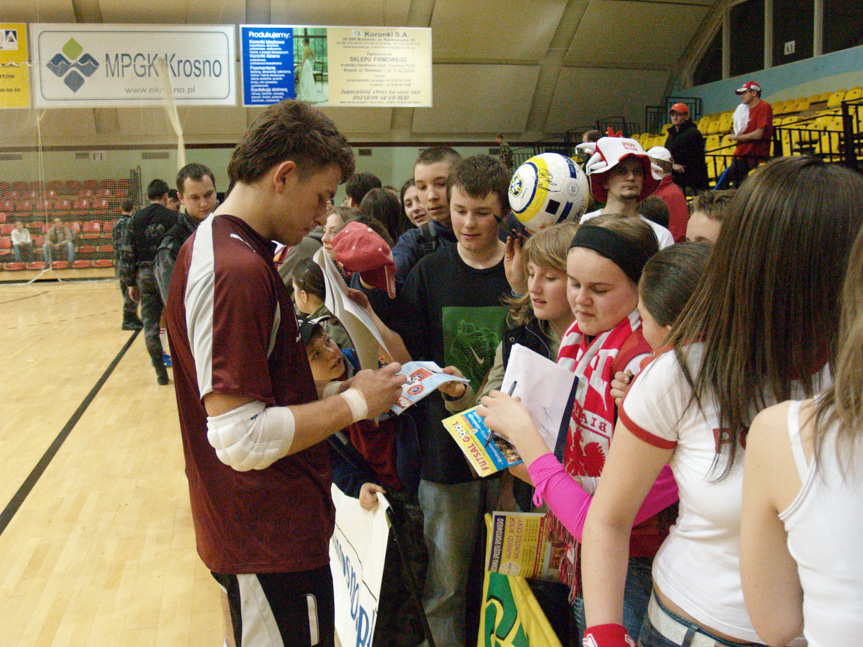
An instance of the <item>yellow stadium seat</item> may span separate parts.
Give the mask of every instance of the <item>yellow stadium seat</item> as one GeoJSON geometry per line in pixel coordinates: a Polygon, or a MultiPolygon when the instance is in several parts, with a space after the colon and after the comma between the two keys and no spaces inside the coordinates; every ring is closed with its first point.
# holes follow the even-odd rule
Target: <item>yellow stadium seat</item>
{"type": "Polygon", "coordinates": [[[849,90],[848,91],[845,96],[845,101],[850,101],[859,99],[863,97],[863,87],[858,86],[849,90]]]}
{"type": "Polygon", "coordinates": [[[792,109],[787,112],[806,112],[810,109],[810,104],[809,100],[805,98],[800,98],[794,105],[792,109]]]}
{"type": "Polygon", "coordinates": [[[840,107],[841,103],[845,96],[846,92],[845,90],[837,90],[831,94],[827,102],[827,108],[836,108],[840,107]]]}

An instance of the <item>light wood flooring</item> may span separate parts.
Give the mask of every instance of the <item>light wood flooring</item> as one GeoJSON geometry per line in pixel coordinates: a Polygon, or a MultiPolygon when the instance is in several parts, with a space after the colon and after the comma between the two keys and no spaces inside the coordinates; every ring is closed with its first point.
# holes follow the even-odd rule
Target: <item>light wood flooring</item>
{"type": "MultiPolygon", "coordinates": [[[[0,625],[5,646],[220,646],[224,638],[219,591],[195,552],[173,387],[158,387],[142,338],[139,334],[0,536],[0,625]]],[[[17,284],[0,284],[0,387],[4,404],[0,418],[0,510],[4,509],[131,336],[121,329],[121,295],[116,281],[17,284]]]]}

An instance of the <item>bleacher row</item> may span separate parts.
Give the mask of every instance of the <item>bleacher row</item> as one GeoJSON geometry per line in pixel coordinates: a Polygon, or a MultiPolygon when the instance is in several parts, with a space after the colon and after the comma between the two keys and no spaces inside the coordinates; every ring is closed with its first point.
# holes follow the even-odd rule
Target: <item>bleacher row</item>
{"type": "Polygon", "coordinates": [[[106,268],[114,266],[112,236],[120,201],[129,196],[131,185],[130,179],[102,179],[104,180],[31,181],[0,182],[0,268],[5,271],[44,270],[45,264],[41,259],[26,263],[13,261],[11,235],[15,221],[21,221],[30,232],[36,258],[41,258],[45,235],[53,224],[53,218],[59,218],[73,231],[76,258],[71,264],[65,260],[54,260],[52,269],[67,269],[106,268]]]}
{"type": "MultiPolygon", "coordinates": [[[[774,126],[779,133],[783,154],[804,155],[812,154],[824,157],[839,157],[842,126],[841,107],[842,101],[853,101],[863,99],[863,86],[849,89],[843,89],[812,96],[780,101],[773,104],[774,126]]],[[[720,176],[730,162],[728,157],[737,145],[728,138],[732,128],[733,111],[705,115],[695,123],[705,138],[709,179],[713,182],[720,176]]],[[[660,133],[643,133],[632,136],[646,149],[664,145],[670,124],[665,124],[660,133]]],[[[857,112],[857,132],[863,132],[863,110],[857,112]]]]}

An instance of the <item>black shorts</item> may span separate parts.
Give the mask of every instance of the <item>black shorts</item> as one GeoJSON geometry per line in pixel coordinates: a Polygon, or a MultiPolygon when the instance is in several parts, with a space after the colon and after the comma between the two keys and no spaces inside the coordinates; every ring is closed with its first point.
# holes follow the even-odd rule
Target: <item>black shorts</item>
{"type": "Polygon", "coordinates": [[[334,596],[330,566],[296,573],[254,574],[231,575],[212,573],[227,594],[230,610],[234,637],[237,647],[332,647],[334,643],[334,596]]]}

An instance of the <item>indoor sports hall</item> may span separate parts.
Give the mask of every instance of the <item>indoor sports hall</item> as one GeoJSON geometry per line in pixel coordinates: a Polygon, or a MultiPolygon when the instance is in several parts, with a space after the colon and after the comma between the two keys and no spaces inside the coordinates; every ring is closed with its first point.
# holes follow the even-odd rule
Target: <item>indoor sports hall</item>
{"type": "MultiPolygon", "coordinates": [[[[357,172],[370,172],[397,189],[411,176],[416,155],[431,145],[449,145],[463,155],[499,155],[498,133],[512,146],[514,167],[547,150],[573,157],[585,131],[623,133],[648,149],[666,142],[670,106],[684,104],[704,136],[711,189],[731,163],[734,145],[728,138],[741,82],[757,81],[774,110],[773,156],[813,155],[858,169],[863,160],[863,5],[857,0],[431,0],[243,0],[129,2],[120,0],[4,0],[0,20],[5,35],[0,54],[0,78],[28,91],[0,93],[0,391],[6,404],[0,419],[0,620],[4,644],[21,647],[221,645],[225,637],[220,594],[196,550],[174,388],[156,384],[142,332],[125,330],[113,232],[124,199],[144,208],[148,183],[160,177],[173,189],[178,168],[195,161],[213,170],[220,199],[229,188],[227,166],[238,140],[264,107],[244,104],[245,51],[241,25],[263,30],[294,25],[294,62],[309,59],[311,100],[333,119],[353,147],[357,172]],[[370,31],[425,30],[430,35],[411,82],[428,94],[420,103],[392,97],[338,104],[337,57],[324,27],[370,31]],[[230,33],[230,59],[222,57],[230,95],[196,103],[182,90],[184,69],[164,60],[158,33],[208,26],[230,33]],[[123,66],[122,57],[87,61],[88,34],[100,34],[135,50],[152,37],[151,60],[140,68],[131,62],[119,84],[137,74],[152,74],[155,98],[140,106],[119,95],[89,98],[80,107],[45,90],[52,75],[86,94],[94,66],[123,66]],[[43,256],[47,236],[57,220],[72,233],[71,252],[43,256]],[[32,241],[29,257],[19,259],[11,238],[20,222],[32,241]],[[63,33],[61,47],[43,43],[63,33]]],[[[342,184],[333,202],[340,205],[346,195],[342,184]]]]}

